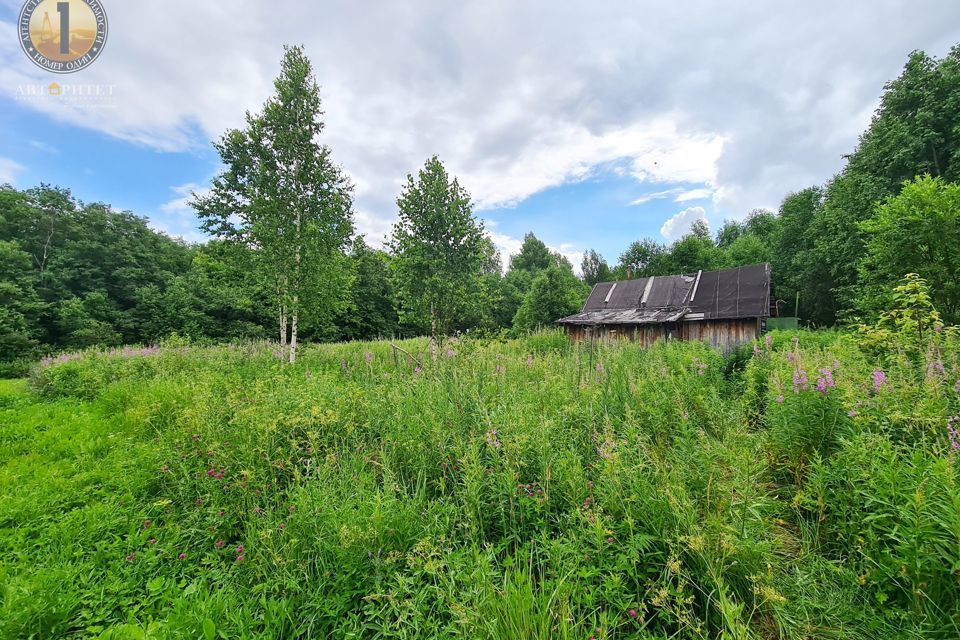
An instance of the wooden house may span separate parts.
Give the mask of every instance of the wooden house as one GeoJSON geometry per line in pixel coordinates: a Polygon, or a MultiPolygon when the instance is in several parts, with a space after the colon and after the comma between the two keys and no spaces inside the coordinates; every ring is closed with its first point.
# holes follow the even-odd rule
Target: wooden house
{"type": "Polygon", "coordinates": [[[595,284],[581,312],[556,321],[574,339],[629,339],[647,347],[659,339],[702,340],[727,352],[758,337],[762,331],[764,318],[769,317],[771,270],[768,263],[715,271],[707,271],[669,276],[659,276],[595,284]]]}

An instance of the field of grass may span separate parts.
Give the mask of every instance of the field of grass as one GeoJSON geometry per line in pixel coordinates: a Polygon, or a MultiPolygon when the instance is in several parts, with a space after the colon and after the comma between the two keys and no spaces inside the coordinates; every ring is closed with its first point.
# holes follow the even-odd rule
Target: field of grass
{"type": "Polygon", "coordinates": [[[425,339],[401,343],[406,355],[381,342],[310,347],[296,366],[282,365],[269,345],[145,349],[63,358],[35,370],[30,381],[0,381],[0,638],[219,638],[775,638],[960,637],[960,492],[954,450],[960,447],[957,345],[917,353],[867,351],[846,334],[784,332],[728,358],[700,344],[574,346],[552,332],[510,342],[459,340],[434,348],[425,339]]]}

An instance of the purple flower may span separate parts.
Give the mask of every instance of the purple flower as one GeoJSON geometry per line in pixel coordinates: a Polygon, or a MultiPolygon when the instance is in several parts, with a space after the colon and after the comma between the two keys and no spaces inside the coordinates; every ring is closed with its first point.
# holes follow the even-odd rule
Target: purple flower
{"type": "Polygon", "coordinates": [[[218,539],[214,544],[216,548],[223,548],[225,545],[225,541],[221,539],[218,539]]]}
{"type": "Polygon", "coordinates": [[[884,386],[887,382],[887,378],[885,374],[881,369],[878,368],[873,371],[872,376],[872,381],[874,393],[878,393],[883,385],[884,386]]]}
{"type": "Polygon", "coordinates": [[[596,366],[596,368],[597,372],[602,373],[605,371],[604,367],[602,363],[598,362],[596,366]]]}
{"type": "Polygon", "coordinates": [[[928,366],[928,371],[927,369],[928,376],[932,377],[946,374],[945,373],[945,369],[943,364],[941,360],[938,359],[931,362],[928,366]]]}
{"type": "Polygon", "coordinates": [[[422,370],[421,366],[418,363],[415,368],[413,373],[414,373],[415,376],[419,376],[421,374],[422,370]]]}
{"type": "Polygon", "coordinates": [[[451,358],[455,357],[456,353],[453,349],[448,348],[446,352],[446,357],[451,358]]]}
{"type": "Polygon", "coordinates": [[[950,443],[953,452],[960,451],[960,431],[958,431],[957,426],[960,421],[960,416],[953,416],[948,419],[947,424],[950,443]]]}
{"type": "Polygon", "coordinates": [[[187,556],[185,552],[181,552],[178,556],[178,559],[182,561],[183,560],[185,560],[187,556]]]}
{"type": "Polygon", "coordinates": [[[367,364],[371,364],[373,360],[373,354],[369,352],[365,352],[364,354],[364,358],[367,364]]]}
{"type": "Polygon", "coordinates": [[[849,418],[853,418],[856,417],[857,413],[856,411],[852,410],[847,413],[847,414],[849,418]]]}
{"type": "Polygon", "coordinates": [[[805,390],[808,386],[807,374],[805,370],[799,368],[794,370],[793,379],[793,383],[794,391],[805,390]]]}
{"type": "Polygon", "coordinates": [[[820,374],[816,383],[816,390],[822,393],[827,393],[828,389],[833,388],[835,385],[832,375],[832,371],[828,368],[819,369],[820,374]]]}
{"type": "Polygon", "coordinates": [[[775,398],[775,402],[778,404],[782,404],[784,401],[784,396],[781,394],[780,394],[775,398]]]}
{"type": "MultiPolygon", "coordinates": [[[[532,366],[533,362],[533,357],[532,355],[528,355],[527,361],[526,363],[528,368],[532,366]]],[[[958,381],[958,385],[960,385],[960,381],[958,381]]],[[[958,389],[960,389],[960,386],[958,386],[958,389]]]]}
{"type": "Polygon", "coordinates": [[[489,429],[485,435],[485,439],[488,445],[498,450],[501,446],[501,443],[498,438],[498,434],[496,429],[489,429]]]}
{"type": "Polygon", "coordinates": [[[786,351],[786,357],[787,361],[791,363],[795,361],[795,355],[792,351],[788,351],[787,353],[786,351]]]}
{"type": "Polygon", "coordinates": [[[765,345],[768,350],[771,349],[772,345],[772,337],[770,334],[766,334],[765,339],[765,345]]]}
{"type": "Polygon", "coordinates": [[[753,348],[753,354],[758,357],[761,353],[761,352],[756,341],[754,341],[753,348]]]}
{"type": "Polygon", "coordinates": [[[635,619],[638,615],[636,610],[631,608],[627,611],[627,615],[632,619],[635,619]]]}

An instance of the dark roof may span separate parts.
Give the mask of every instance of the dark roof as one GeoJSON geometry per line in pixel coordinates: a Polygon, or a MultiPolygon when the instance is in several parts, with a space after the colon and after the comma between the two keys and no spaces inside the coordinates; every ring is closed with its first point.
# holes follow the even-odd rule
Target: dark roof
{"type": "Polygon", "coordinates": [[[643,324],[669,322],[685,319],[730,319],[764,317],[769,316],[770,265],[765,263],[717,271],[653,277],[595,284],[580,313],[560,319],[557,323],[587,325],[610,324],[643,324]]]}

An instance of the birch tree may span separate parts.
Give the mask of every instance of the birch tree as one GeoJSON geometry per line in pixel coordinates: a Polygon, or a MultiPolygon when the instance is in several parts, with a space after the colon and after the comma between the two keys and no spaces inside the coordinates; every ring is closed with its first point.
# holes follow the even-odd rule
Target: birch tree
{"type": "Polygon", "coordinates": [[[275,92],[257,114],[247,114],[245,129],[227,131],[215,146],[226,168],[214,179],[211,192],[193,199],[204,229],[213,236],[248,246],[255,250],[259,271],[272,284],[281,350],[292,363],[296,361],[299,331],[305,311],[326,312],[345,301],[348,279],[344,251],[352,232],[352,185],[331,159],[330,149],[317,141],[324,127],[319,92],[310,63],[300,47],[286,47],[280,74],[274,83],[275,92]]]}

